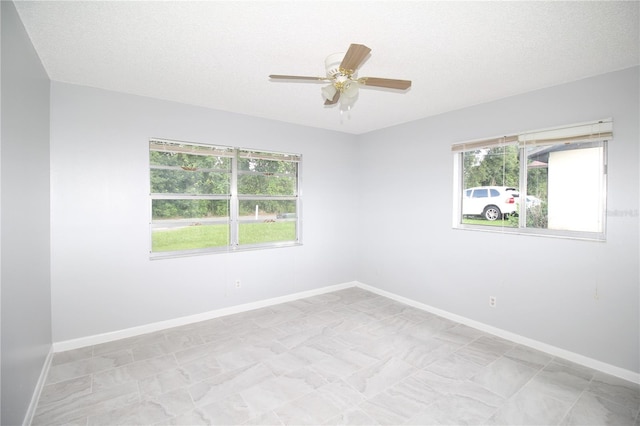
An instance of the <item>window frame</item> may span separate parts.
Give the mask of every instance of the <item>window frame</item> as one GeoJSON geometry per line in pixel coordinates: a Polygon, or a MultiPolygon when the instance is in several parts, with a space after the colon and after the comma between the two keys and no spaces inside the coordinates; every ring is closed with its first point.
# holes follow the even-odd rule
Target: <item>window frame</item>
{"type": "MultiPolygon", "coordinates": [[[[298,246],[302,245],[302,155],[297,153],[289,153],[202,143],[181,141],[162,138],[149,138],[148,143],[149,221],[149,254],[151,259],[157,259],[254,250],[298,246]],[[228,219],[226,223],[228,231],[228,244],[219,246],[202,248],[172,251],[153,251],[153,231],[154,227],[153,208],[153,200],[222,200],[228,202],[228,219]],[[200,147],[221,151],[221,156],[230,158],[229,183],[229,194],[193,194],[171,193],[152,193],[151,180],[152,169],[169,168],[165,166],[155,166],[151,164],[151,155],[153,143],[200,147]],[[240,225],[247,222],[240,218],[240,201],[247,200],[266,200],[295,201],[296,214],[295,221],[295,227],[296,235],[294,240],[255,243],[251,244],[240,244],[240,225]],[[238,176],[245,172],[239,171],[238,160],[247,152],[257,154],[253,158],[269,159],[279,161],[290,161],[296,164],[295,175],[294,194],[281,196],[239,194],[238,185],[238,176]]],[[[218,173],[223,170],[213,170],[218,173]]]]}
{"type": "Polygon", "coordinates": [[[498,233],[504,233],[597,241],[606,241],[607,184],[608,180],[608,145],[613,138],[613,125],[612,118],[606,119],[519,133],[512,135],[452,144],[453,162],[453,205],[452,228],[457,229],[498,233]],[[585,231],[527,227],[526,222],[527,208],[526,204],[527,188],[527,154],[526,150],[532,146],[555,146],[580,144],[591,143],[602,148],[602,162],[599,174],[598,201],[601,227],[600,231],[585,231]],[[501,147],[515,145],[518,149],[519,163],[518,179],[519,201],[519,218],[517,227],[475,224],[463,223],[462,204],[465,192],[469,188],[464,188],[464,153],[480,149],[501,147]]]}

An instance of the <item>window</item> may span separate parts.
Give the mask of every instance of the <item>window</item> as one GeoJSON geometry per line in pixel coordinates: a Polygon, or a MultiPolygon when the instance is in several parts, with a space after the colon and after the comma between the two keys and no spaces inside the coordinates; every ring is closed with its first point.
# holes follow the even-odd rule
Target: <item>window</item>
{"type": "Polygon", "coordinates": [[[150,146],[151,257],[161,257],[300,244],[300,168],[301,156],[297,154],[276,153],[225,147],[152,139],[150,146]]]}
{"type": "Polygon", "coordinates": [[[613,136],[611,119],[485,140],[455,144],[451,147],[454,155],[454,227],[458,228],[594,239],[601,240],[605,238],[607,143],[613,136]]]}

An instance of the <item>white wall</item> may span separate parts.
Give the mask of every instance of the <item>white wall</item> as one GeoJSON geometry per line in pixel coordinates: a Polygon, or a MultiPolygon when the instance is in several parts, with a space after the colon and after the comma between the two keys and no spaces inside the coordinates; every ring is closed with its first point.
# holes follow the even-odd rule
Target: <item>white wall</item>
{"type": "Polygon", "coordinates": [[[163,101],[54,82],[52,86],[51,142],[52,306],[54,341],[58,342],[201,313],[236,305],[356,280],[355,221],[354,192],[356,188],[355,145],[353,136],[163,101]],[[303,246],[296,247],[158,260],[149,260],[149,200],[148,141],[152,137],[299,153],[303,155],[302,185],[303,197],[303,246]],[[242,279],[242,287],[236,290],[232,284],[236,278],[242,279]]]}
{"type": "Polygon", "coordinates": [[[50,260],[49,135],[49,79],[24,29],[12,2],[1,1],[1,69],[1,94],[2,112],[0,180],[1,184],[1,222],[0,226],[1,278],[1,388],[2,406],[0,423],[4,425],[21,424],[25,419],[34,391],[52,344],[51,327],[50,260]]]}
{"type": "Polygon", "coordinates": [[[360,167],[359,172],[361,213],[358,281],[440,309],[628,370],[640,373],[639,262],[639,98],[639,73],[637,67],[445,114],[364,135],[359,138],[360,167]],[[609,145],[607,242],[595,242],[478,232],[452,229],[452,143],[598,119],[614,117],[614,139],[609,145]],[[497,308],[488,308],[489,295],[497,297],[497,308]]]}

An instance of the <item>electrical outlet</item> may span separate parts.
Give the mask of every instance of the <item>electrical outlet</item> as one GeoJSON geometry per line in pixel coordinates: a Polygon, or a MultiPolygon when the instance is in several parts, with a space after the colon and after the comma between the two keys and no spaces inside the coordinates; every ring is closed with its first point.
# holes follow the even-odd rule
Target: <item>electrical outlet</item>
{"type": "Polygon", "coordinates": [[[495,296],[490,296],[489,299],[489,306],[493,308],[495,308],[497,303],[496,298],[495,296]]]}
{"type": "Polygon", "coordinates": [[[241,286],[241,281],[240,279],[236,279],[235,282],[235,286],[236,288],[240,288],[241,286]]]}

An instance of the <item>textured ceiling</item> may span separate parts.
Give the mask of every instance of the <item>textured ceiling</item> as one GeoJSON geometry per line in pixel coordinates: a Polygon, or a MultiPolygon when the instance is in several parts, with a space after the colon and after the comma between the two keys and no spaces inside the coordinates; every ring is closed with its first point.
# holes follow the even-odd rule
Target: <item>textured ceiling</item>
{"type": "Polygon", "coordinates": [[[429,116],[639,64],[639,1],[616,2],[517,2],[391,1],[298,1],[78,1],[16,1],[16,7],[51,80],[124,92],[327,129],[358,134],[429,116]],[[329,54],[346,51],[350,43],[363,43],[372,49],[371,55],[360,68],[359,75],[413,80],[413,86],[406,92],[364,88],[350,113],[341,114],[338,108],[324,107],[319,83],[270,82],[268,74],[324,75],[324,59],[329,54]]]}

